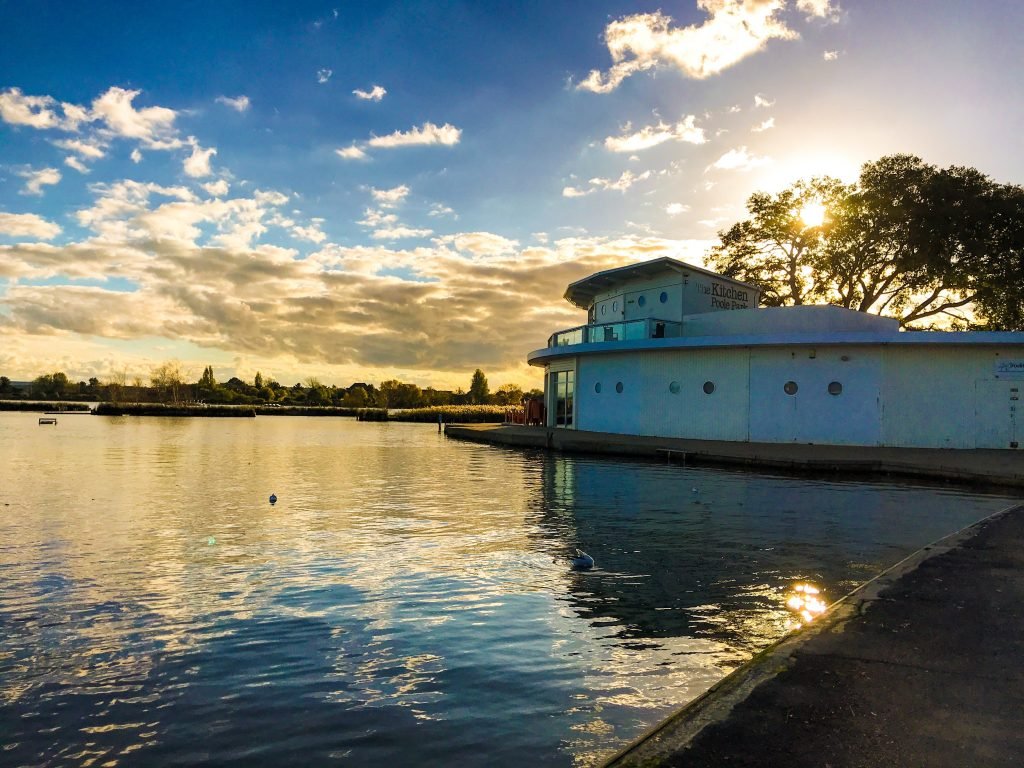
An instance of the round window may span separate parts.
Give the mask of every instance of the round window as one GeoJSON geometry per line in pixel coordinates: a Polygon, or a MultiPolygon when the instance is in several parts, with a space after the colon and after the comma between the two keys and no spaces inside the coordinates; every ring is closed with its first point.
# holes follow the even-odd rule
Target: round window
{"type": "Polygon", "coordinates": [[[620,381],[621,382],[617,382],[615,388],[617,393],[622,393],[624,388],[622,382],[620,381]]]}
{"type": "Polygon", "coordinates": [[[607,305],[602,305],[601,308],[601,314],[604,315],[606,314],[607,305]]]}
{"type": "Polygon", "coordinates": [[[617,312],[618,309],[617,302],[613,302],[612,308],[613,310],[613,312],[617,312]]]}
{"type": "Polygon", "coordinates": [[[668,295],[665,291],[661,292],[659,297],[660,303],[667,303],[668,299],[668,295]]]}
{"type": "Polygon", "coordinates": [[[678,381],[672,381],[669,386],[669,391],[673,394],[678,394],[680,391],[680,385],[678,381]]]}
{"type": "Polygon", "coordinates": [[[596,383],[595,382],[594,389],[595,393],[600,393],[602,389],[602,386],[600,382],[596,383]]]}
{"type": "Polygon", "coordinates": [[[843,389],[842,384],[836,381],[834,381],[828,384],[827,390],[830,395],[837,396],[841,394],[843,389]]]}
{"type": "Polygon", "coordinates": [[[644,295],[640,295],[637,300],[638,306],[642,307],[646,304],[646,300],[644,295]]]}
{"type": "Polygon", "coordinates": [[[715,384],[711,381],[706,381],[703,385],[703,389],[704,393],[710,395],[715,391],[715,384]]]}
{"type": "Polygon", "coordinates": [[[784,386],[784,390],[786,394],[791,395],[795,395],[798,390],[798,386],[796,382],[792,381],[787,381],[784,386]]]}

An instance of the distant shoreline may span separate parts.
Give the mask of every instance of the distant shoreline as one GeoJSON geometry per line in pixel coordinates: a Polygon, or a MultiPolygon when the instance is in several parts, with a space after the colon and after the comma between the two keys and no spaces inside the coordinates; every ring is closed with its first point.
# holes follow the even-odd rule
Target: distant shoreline
{"type": "Polygon", "coordinates": [[[484,423],[501,422],[509,409],[499,406],[436,406],[412,409],[356,408],[330,406],[250,405],[219,405],[144,403],[130,403],[0,400],[0,411],[89,414],[104,416],[141,416],[198,418],[252,418],[257,416],[345,417],[378,422],[461,423],[484,423]]]}

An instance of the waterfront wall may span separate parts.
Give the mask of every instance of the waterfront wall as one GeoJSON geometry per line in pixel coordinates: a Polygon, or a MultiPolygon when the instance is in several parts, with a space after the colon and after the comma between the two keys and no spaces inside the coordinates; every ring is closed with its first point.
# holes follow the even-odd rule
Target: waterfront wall
{"type": "Polygon", "coordinates": [[[997,373],[999,361],[1023,357],[1019,348],[858,345],[823,345],[791,347],[737,347],[702,349],[625,351],[583,355],[558,362],[560,368],[576,366],[575,427],[588,431],[705,440],[796,443],[861,446],[971,449],[980,448],[1014,449],[1024,438],[1015,407],[1024,378],[997,373]]]}

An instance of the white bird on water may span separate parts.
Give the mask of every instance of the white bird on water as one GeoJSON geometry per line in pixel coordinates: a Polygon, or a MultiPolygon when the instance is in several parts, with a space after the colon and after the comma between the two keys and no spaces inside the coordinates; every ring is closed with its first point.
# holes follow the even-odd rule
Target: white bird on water
{"type": "Polygon", "coordinates": [[[570,559],[574,570],[588,570],[594,567],[595,563],[594,558],[577,548],[575,551],[575,556],[570,559]]]}

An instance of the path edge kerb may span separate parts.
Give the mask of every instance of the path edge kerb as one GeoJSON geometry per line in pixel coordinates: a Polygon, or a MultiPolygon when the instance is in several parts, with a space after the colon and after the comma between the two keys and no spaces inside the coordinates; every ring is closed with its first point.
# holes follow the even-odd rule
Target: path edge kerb
{"type": "Polygon", "coordinates": [[[599,764],[600,768],[619,768],[660,765],[669,755],[686,747],[705,727],[725,720],[735,706],[745,700],[756,687],[786,670],[793,664],[795,652],[816,636],[829,632],[840,631],[843,623],[859,615],[888,588],[905,575],[915,570],[925,561],[957,548],[978,534],[984,527],[1001,518],[1017,511],[1024,512],[1024,504],[1015,503],[917,550],[833,603],[810,624],[790,633],[761,651],[710,688],[599,764]]]}

